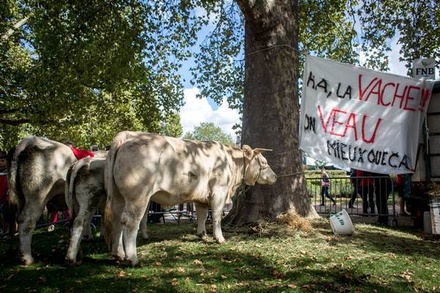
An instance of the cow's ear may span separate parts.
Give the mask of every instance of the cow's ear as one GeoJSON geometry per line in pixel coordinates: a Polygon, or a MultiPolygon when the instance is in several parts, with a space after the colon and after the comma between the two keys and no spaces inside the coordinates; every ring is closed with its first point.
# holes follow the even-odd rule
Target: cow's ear
{"type": "Polygon", "coordinates": [[[253,150],[250,146],[246,145],[243,145],[243,148],[242,148],[245,158],[248,158],[250,160],[252,159],[254,151],[253,150]]]}

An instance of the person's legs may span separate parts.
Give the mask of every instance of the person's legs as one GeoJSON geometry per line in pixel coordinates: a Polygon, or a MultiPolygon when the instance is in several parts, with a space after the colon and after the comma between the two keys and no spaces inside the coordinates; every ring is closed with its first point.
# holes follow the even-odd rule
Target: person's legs
{"type": "Polygon", "coordinates": [[[335,206],[336,203],[335,199],[331,196],[330,195],[328,191],[329,189],[327,186],[325,196],[330,199],[333,203],[335,206]]]}
{"type": "Polygon", "coordinates": [[[349,208],[353,208],[353,205],[356,199],[359,192],[358,187],[356,183],[353,184],[354,189],[349,202],[349,208]]]}
{"type": "Polygon", "coordinates": [[[55,230],[55,225],[58,221],[58,211],[51,211],[49,217],[49,221],[50,225],[48,227],[48,231],[51,232],[55,230]]]}
{"type": "Polygon", "coordinates": [[[58,222],[58,211],[53,211],[52,213],[51,211],[50,218],[50,223],[52,223],[53,224],[58,222]]]}
{"type": "Polygon", "coordinates": [[[399,185],[395,187],[398,193],[399,199],[399,203],[400,215],[403,216],[409,216],[410,214],[406,211],[405,206],[404,188],[404,186],[403,185],[399,185]]]}
{"type": "Polygon", "coordinates": [[[368,189],[368,198],[370,210],[371,214],[373,214],[375,213],[375,209],[374,194],[374,190],[373,186],[369,186],[368,189]]]}
{"type": "Polygon", "coordinates": [[[378,219],[378,223],[381,224],[388,224],[388,214],[387,197],[386,193],[380,192],[376,192],[376,200],[378,215],[379,213],[378,219]]]}
{"type": "Polygon", "coordinates": [[[362,186],[360,189],[362,200],[362,204],[363,214],[368,214],[368,188],[366,186],[362,186]]]}

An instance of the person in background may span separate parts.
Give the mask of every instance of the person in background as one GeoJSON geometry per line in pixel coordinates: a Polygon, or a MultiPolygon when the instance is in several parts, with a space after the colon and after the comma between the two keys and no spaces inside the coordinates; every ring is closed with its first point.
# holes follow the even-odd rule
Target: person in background
{"type": "Polygon", "coordinates": [[[324,206],[325,204],[325,197],[329,198],[333,203],[333,205],[336,205],[336,201],[329,195],[329,190],[331,183],[330,184],[330,179],[325,169],[322,169],[321,174],[321,204],[319,205],[324,206]]]}
{"type": "Polygon", "coordinates": [[[377,210],[379,215],[377,224],[382,225],[388,225],[388,199],[390,194],[392,190],[392,182],[388,174],[372,173],[372,176],[374,176],[374,191],[376,195],[376,202],[377,210]]]}
{"type": "Polygon", "coordinates": [[[375,213],[374,194],[374,181],[369,172],[364,171],[360,170],[356,170],[356,177],[358,177],[359,189],[362,199],[362,204],[363,214],[367,215],[368,213],[368,208],[370,208],[371,215],[375,213]]]}
{"type": "Polygon", "coordinates": [[[397,174],[395,184],[395,189],[398,193],[399,199],[400,215],[403,216],[410,216],[410,214],[406,211],[405,206],[405,175],[403,174],[397,174]]]}
{"type": "Polygon", "coordinates": [[[0,234],[6,233],[7,231],[8,224],[6,220],[8,216],[8,205],[9,197],[8,192],[7,169],[6,153],[2,151],[0,151],[0,211],[1,215],[0,220],[1,221],[0,226],[0,234]]]}
{"type": "Polygon", "coordinates": [[[359,193],[359,184],[358,179],[356,176],[356,174],[357,170],[352,168],[351,170],[350,168],[350,180],[353,186],[353,192],[349,201],[349,208],[353,208],[353,205],[359,193]]]}
{"type": "Polygon", "coordinates": [[[16,225],[15,216],[16,209],[15,205],[11,205],[9,201],[9,189],[7,175],[7,153],[3,151],[0,151],[0,211],[1,215],[0,220],[0,234],[4,235],[9,234],[13,234],[17,229],[16,225]]]}
{"type": "Polygon", "coordinates": [[[60,215],[62,216],[62,220],[65,221],[69,219],[70,219],[70,212],[66,205],[64,197],[64,194],[60,194],[62,195],[57,195],[50,199],[47,205],[46,206],[49,217],[49,221],[48,232],[51,232],[55,230],[55,226],[60,220],[60,215]]]}

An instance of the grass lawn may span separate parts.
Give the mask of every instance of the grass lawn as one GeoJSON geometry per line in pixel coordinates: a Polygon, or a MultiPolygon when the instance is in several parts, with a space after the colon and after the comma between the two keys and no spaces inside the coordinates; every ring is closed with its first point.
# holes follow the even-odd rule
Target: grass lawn
{"type": "Polygon", "coordinates": [[[21,266],[17,254],[18,238],[11,243],[5,240],[0,240],[0,292],[291,292],[440,292],[440,241],[433,239],[424,239],[423,235],[407,229],[387,228],[364,224],[355,224],[356,231],[353,236],[334,236],[327,218],[311,222],[311,229],[296,230],[284,224],[262,222],[257,226],[242,228],[224,227],[227,243],[219,245],[210,237],[205,243],[196,236],[194,223],[171,223],[150,225],[150,240],[138,239],[138,251],[140,266],[134,268],[116,264],[109,256],[103,239],[83,243],[84,260],[82,265],[74,267],[65,266],[64,259],[69,237],[68,230],[59,226],[54,232],[38,231],[34,234],[33,248],[37,263],[28,267],[21,266]]]}

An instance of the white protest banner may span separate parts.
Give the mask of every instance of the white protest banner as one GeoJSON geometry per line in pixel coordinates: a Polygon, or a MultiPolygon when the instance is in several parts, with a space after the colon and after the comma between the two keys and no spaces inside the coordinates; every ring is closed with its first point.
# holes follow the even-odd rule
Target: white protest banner
{"type": "Polygon", "coordinates": [[[434,82],[425,80],[419,80],[392,74],[388,74],[316,57],[308,56],[305,64],[301,104],[300,127],[300,147],[306,154],[315,159],[327,161],[340,167],[358,169],[380,173],[395,174],[412,173],[415,169],[418,144],[423,121],[429,102],[434,82]]]}

